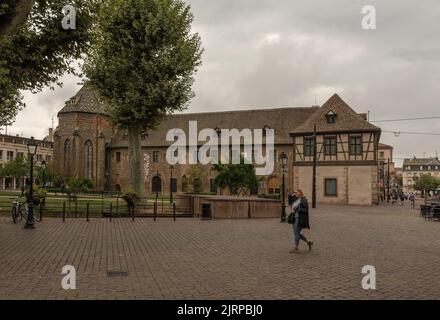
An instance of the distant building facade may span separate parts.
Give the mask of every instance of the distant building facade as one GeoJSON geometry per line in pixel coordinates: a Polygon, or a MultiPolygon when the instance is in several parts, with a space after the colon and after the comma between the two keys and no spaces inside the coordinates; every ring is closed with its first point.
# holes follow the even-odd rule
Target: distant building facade
{"type": "Polygon", "coordinates": [[[382,201],[386,201],[388,194],[391,194],[393,189],[395,189],[397,183],[397,179],[393,157],[393,147],[379,142],[378,152],[379,178],[379,194],[382,201]]]}
{"type": "MultiPolygon", "coordinates": [[[[318,170],[318,202],[326,203],[374,204],[378,202],[378,157],[380,129],[369,123],[364,114],[358,114],[345,103],[338,95],[334,95],[322,107],[259,109],[255,110],[178,114],[170,116],[155,130],[141,134],[145,193],[151,194],[159,189],[161,194],[169,194],[172,185],[174,192],[180,193],[191,192],[191,187],[188,183],[189,172],[194,165],[180,164],[171,167],[166,160],[166,150],[173,143],[165,140],[168,131],[176,128],[184,130],[187,135],[189,121],[197,121],[199,130],[206,128],[218,129],[275,129],[275,164],[274,171],[263,180],[255,193],[280,193],[282,177],[278,158],[283,151],[288,155],[287,172],[285,176],[286,192],[301,187],[311,197],[311,173],[310,138],[313,132],[313,125],[317,124],[318,170]]],[[[72,98],[58,114],[59,125],[54,134],[54,168],[66,177],[77,176],[89,177],[95,183],[95,188],[116,191],[124,191],[129,189],[128,145],[128,131],[112,125],[104,105],[96,94],[86,85],[72,98]]],[[[211,165],[195,165],[204,170],[203,180],[199,182],[202,190],[226,194],[227,190],[219,190],[213,182],[216,174],[211,165]]],[[[206,143],[202,141],[198,147],[206,143]]]]}
{"type": "MultiPolygon", "coordinates": [[[[0,135],[0,164],[4,165],[11,161],[15,160],[18,155],[27,159],[28,153],[27,145],[30,139],[24,137],[8,135],[0,135]]],[[[50,128],[49,135],[43,140],[34,140],[38,144],[37,153],[34,160],[37,166],[44,160],[49,166],[52,162],[53,158],[53,145],[51,139],[52,131],[50,128]]],[[[16,190],[20,189],[23,183],[24,179],[28,176],[28,172],[23,172],[23,178],[11,177],[0,177],[0,189],[9,190],[16,190]]]]}
{"type": "Polygon", "coordinates": [[[417,158],[415,157],[411,159],[405,159],[403,163],[402,176],[403,192],[414,192],[414,183],[423,175],[430,175],[437,178],[440,178],[440,162],[438,158],[417,158]]]}

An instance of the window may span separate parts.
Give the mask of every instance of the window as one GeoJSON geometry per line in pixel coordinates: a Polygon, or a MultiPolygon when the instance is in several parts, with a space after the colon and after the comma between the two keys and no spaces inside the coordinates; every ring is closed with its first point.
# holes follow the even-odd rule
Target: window
{"type": "Polygon", "coordinates": [[[117,163],[121,162],[121,152],[116,152],[116,161],[117,163]]]}
{"type": "MultiPolygon", "coordinates": [[[[352,155],[362,155],[362,137],[360,136],[353,136],[349,138],[349,154],[352,155]]],[[[383,158],[384,154],[384,152],[380,152],[380,157],[383,158]]]]}
{"type": "Polygon", "coordinates": [[[279,194],[280,192],[280,182],[278,178],[276,177],[270,177],[268,181],[268,193],[271,194],[279,194]]]}
{"type": "Polygon", "coordinates": [[[24,159],[24,153],[22,152],[17,152],[17,157],[22,158],[20,159],[24,159]]]}
{"type": "Polygon", "coordinates": [[[384,157],[384,152],[382,151],[380,153],[379,151],[379,156],[382,160],[384,157]]]}
{"type": "Polygon", "coordinates": [[[155,193],[161,193],[162,189],[162,182],[160,177],[156,175],[152,179],[152,192],[155,193]]]}
{"type": "Polygon", "coordinates": [[[213,193],[217,193],[217,184],[216,184],[214,179],[210,179],[210,192],[213,193]]]}
{"type": "Polygon", "coordinates": [[[332,156],[337,154],[336,137],[325,137],[324,140],[324,154],[327,156],[332,156]]]}
{"type": "Polygon", "coordinates": [[[176,178],[172,178],[170,182],[171,182],[171,191],[173,192],[177,192],[177,180],[176,178]]]}
{"type": "Polygon", "coordinates": [[[154,151],[153,154],[153,162],[160,162],[160,152],[158,151],[154,151]]]}
{"type": "Polygon", "coordinates": [[[70,175],[70,159],[72,151],[72,145],[69,139],[66,139],[64,145],[64,171],[66,172],[69,177],[70,175]]]}
{"type": "Polygon", "coordinates": [[[85,144],[85,176],[88,178],[92,178],[93,176],[93,146],[91,141],[89,139],[85,144]]]}
{"type": "Polygon", "coordinates": [[[325,179],[325,196],[332,197],[336,197],[337,195],[337,180],[335,179],[325,179]]]}
{"type": "Polygon", "coordinates": [[[336,122],[336,116],[337,116],[334,112],[330,110],[326,115],[326,117],[327,123],[332,124],[336,122]]]}
{"type": "Polygon", "coordinates": [[[312,137],[307,137],[305,138],[304,139],[304,156],[313,156],[314,148],[314,138],[312,137]]]}
{"type": "Polygon", "coordinates": [[[7,161],[12,161],[14,157],[14,152],[12,151],[7,151],[7,161]]]}
{"type": "Polygon", "coordinates": [[[195,178],[193,182],[193,192],[197,194],[198,193],[202,192],[202,184],[200,178],[195,178]]]}
{"type": "Polygon", "coordinates": [[[188,192],[188,180],[186,176],[184,175],[183,175],[181,180],[182,188],[181,186],[182,192],[188,192]]]}
{"type": "Polygon", "coordinates": [[[46,158],[46,162],[50,163],[52,159],[50,155],[47,155],[46,158]]]}
{"type": "Polygon", "coordinates": [[[0,150],[0,160],[3,160],[3,150],[0,150]]]}
{"type": "Polygon", "coordinates": [[[420,166],[420,170],[423,170],[423,166],[420,166]]]}

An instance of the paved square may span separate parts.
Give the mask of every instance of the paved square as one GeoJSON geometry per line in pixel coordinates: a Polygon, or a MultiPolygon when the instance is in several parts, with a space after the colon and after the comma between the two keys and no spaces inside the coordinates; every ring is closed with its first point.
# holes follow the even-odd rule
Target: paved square
{"type": "Polygon", "coordinates": [[[440,295],[440,222],[426,222],[418,216],[418,211],[400,207],[322,206],[311,212],[311,230],[304,233],[316,242],[314,251],[293,255],[288,252],[292,247],[291,226],[274,219],[201,221],[197,219],[161,219],[155,222],[150,219],[138,219],[134,222],[128,219],[108,220],[97,219],[87,222],[83,219],[68,219],[64,225],[61,219],[46,219],[33,230],[23,230],[21,224],[14,225],[9,217],[0,217],[0,298],[47,299],[236,299],[329,299],[373,299],[392,298],[437,299],[440,295]],[[361,288],[361,267],[367,265],[375,265],[377,273],[377,291],[366,291],[361,288]],[[61,268],[67,264],[75,266],[77,273],[77,290],[64,291],[61,287],[61,268]],[[107,271],[128,271],[128,277],[107,277],[107,271]]]}

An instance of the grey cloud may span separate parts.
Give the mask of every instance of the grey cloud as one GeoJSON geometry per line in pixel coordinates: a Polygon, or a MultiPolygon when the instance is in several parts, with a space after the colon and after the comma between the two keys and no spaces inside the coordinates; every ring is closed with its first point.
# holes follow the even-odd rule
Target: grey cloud
{"type": "MultiPolygon", "coordinates": [[[[420,116],[425,115],[440,115],[438,104],[440,100],[440,51],[437,44],[440,27],[440,2],[436,0],[426,0],[422,2],[411,0],[338,0],[334,1],[322,0],[190,0],[195,19],[193,30],[200,33],[205,49],[202,66],[197,74],[194,88],[196,95],[188,111],[206,111],[279,106],[311,106],[316,93],[321,105],[335,90],[360,113],[370,111],[373,119],[420,116]],[[362,6],[371,4],[377,8],[377,30],[367,31],[361,28],[362,6]]],[[[34,96],[27,94],[28,109],[20,115],[14,129],[28,135],[40,136],[44,133],[52,115],[77,91],[79,78],[66,77],[66,84],[64,88],[34,96]],[[40,115],[36,120],[35,113],[40,115]]],[[[402,135],[397,138],[385,132],[382,138],[384,142],[394,145],[396,154],[403,156],[434,154],[440,146],[435,137],[402,135]]],[[[432,130],[440,133],[439,121],[421,122],[381,123],[384,129],[421,132],[432,130]]]]}

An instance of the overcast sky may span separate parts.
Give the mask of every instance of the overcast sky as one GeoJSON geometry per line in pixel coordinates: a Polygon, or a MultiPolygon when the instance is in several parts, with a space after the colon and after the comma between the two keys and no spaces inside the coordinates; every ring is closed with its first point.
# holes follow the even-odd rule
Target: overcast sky
{"type": "MultiPolygon", "coordinates": [[[[413,1],[407,0],[368,1],[354,0],[190,0],[195,19],[193,30],[200,33],[204,47],[203,64],[196,77],[194,88],[196,95],[188,111],[195,112],[293,106],[312,106],[317,94],[317,103],[322,105],[333,93],[337,93],[358,112],[371,112],[370,120],[431,116],[440,116],[439,100],[440,96],[440,0],[413,1]],[[362,10],[363,5],[374,5],[377,11],[377,30],[367,30],[361,28],[362,10]]],[[[76,93],[80,79],[68,76],[64,78],[64,87],[34,95],[25,92],[27,109],[20,114],[9,133],[42,138],[51,124],[51,117],[56,118],[57,111],[64,106],[64,102],[76,93]]],[[[402,133],[399,137],[383,132],[381,142],[394,145],[397,165],[405,157],[435,156],[436,151],[440,152],[439,136],[407,135],[402,133]]],[[[440,133],[440,119],[434,120],[380,123],[383,130],[440,133]]]]}

